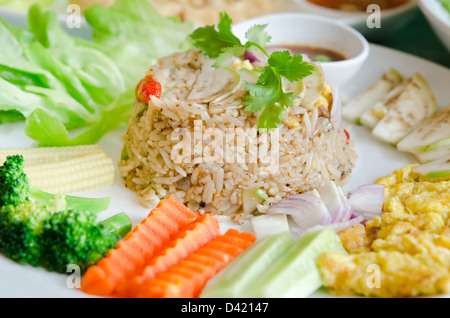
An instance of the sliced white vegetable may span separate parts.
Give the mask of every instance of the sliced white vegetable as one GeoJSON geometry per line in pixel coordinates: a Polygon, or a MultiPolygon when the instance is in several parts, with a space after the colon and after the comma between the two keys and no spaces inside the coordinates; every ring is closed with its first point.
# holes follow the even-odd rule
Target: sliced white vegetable
{"type": "Polygon", "coordinates": [[[279,215],[266,214],[264,215],[254,216],[251,220],[252,225],[254,233],[257,239],[264,238],[262,237],[268,236],[290,231],[287,215],[283,215],[279,214],[279,215]]]}
{"type": "Polygon", "coordinates": [[[236,71],[228,67],[220,68],[216,68],[212,66],[214,60],[207,60],[204,64],[200,73],[198,76],[195,84],[187,99],[199,103],[204,103],[226,97],[233,93],[238,88],[241,83],[240,74],[236,71]]]}
{"type": "Polygon", "coordinates": [[[353,210],[348,199],[343,190],[340,186],[337,186],[343,206],[345,213],[342,219],[345,220],[347,220],[351,218],[353,210]]]}
{"type": "Polygon", "coordinates": [[[404,152],[417,153],[426,152],[438,149],[443,147],[448,148],[450,145],[450,105],[437,113],[432,117],[422,123],[397,144],[397,149],[404,152]]]}
{"type": "Polygon", "coordinates": [[[420,163],[425,163],[450,155],[450,145],[446,145],[448,146],[445,146],[424,152],[420,152],[414,153],[415,157],[417,158],[420,163]]]}
{"type": "Polygon", "coordinates": [[[447,156],[434,160],[425,164],[423,164],[414,168],[413,171],[419,174],[429,178],[433,178],[446,177],[450,175],[450,155],[447,155],[447,156]]]}
{"type": "Polygon", "coordinates": [[[331,224],[331,225],[336,232],[340,232],[355,225],[363,222],[364,221],[364,217],[362,216],[357,216],[357,217],[341,222],[331,224]]]}
{"type": "Polygon", "coordinates": [[[348,202],[352,208],[352,212],[354,215],[361,216],[368,220],[376,217],[381,215],[384,198],[385,187],[381,184],[366,184],[358,187],[349,195],[348,202]]]}
{"type": "Polygon", "coordinates": [[[332,123],[334,128],[337,129],[341,126],[342,120],[342,107],[339,89],[336,85],[332,85],[332,99],[333,97],[332,107],[330,113],[330,119],[332,123]]]}
{"type": "Polygon", "coordinates": [[[373,136],[381,140],[392,144],[396,144],[413,130],[423,121],[434,115],[437,109],[436,99],[427,82],[419,73],[415,73],[409,80],[401,94],[391,106],[388,112],[372,131],[373,136]]]}
{"type": "MultiPolygon", "coordinates": [[[[344,221],[336,223],[333,223],[327,226],[331,226],[337,233],[338,233],[357,224],[364,222],[364,217],[360,216],[358,216],[351,219],[344,221]]],[[[326,226],[322,225],[316,225],[316,226],[303,230],[297,230],[297,236],[295,237],[302,237],[306,235],[307,234],[314,232],[319,231],[326,227],[326,226]]]]}
{"type": "Polygon", "coordinates": [[[292,195],[284,199],[276,205],[271,207],[268,212],[268,214],[283,214],[291,216],[293,220],[300,229],[305,229],[314,226],[318,224],[322,225],[326,225],[330,223],[330,215],[320,196],[316,190],[312,190],[312,191],[304,193],[292,195]]]}
{"type": "Polygon", "coordinates": [[[377,80],[373,84],[360,94],[353,99],[348,103],[343,106],[342,110],[342,114],[343,118],[347,120],[355,123],[360,124],[360,116],[383,98],[390,91],[396,86],[402,83],[403,79],[401,75],[394,69],[389,69],[377,80]]]}
{"type": "Polygon", "coordinates": [[[235,70],[240,74],[241,80],[250,82],[251,83],[255,84],[257,81],[261,73],[257,71],[254,69],[251,70],[247,68],[241,68],[243,69],[235,70]]]}
{"type": "Polygon", "coordinates": [[[349,215],[348,207],[342,202],[340,191],[336,185],[333,181],[328,181],[321,187],[317,190],[325,205],[328,210],[331,217],[331,223],[339,222],[347,219],[349,215]]]}
{"type": "Polygon", "coordinates": [[[399,84],[392,89],[386,96],[384,96],[382,100],[376,103],[370,108],[363,113],[360,118],[361,124],[370,129],[373,129],[383,117],[387,112],[387,111],[395,100],[400,95],[404,88],[404,84],[399,84]]]}
{"type": "Polygon", "coordinates": [[[302,96],[300,103],[301,106],[307,109],[311,109],[317,101],[321,95],[325,84],[324,75],[322,68],[319,65],[312,63],[309,64],[314,67],[313,68],[312,74],[305,77],[299,81],[299,87],[303,90],[296,95],[302,96]]]}
{"type": "Polygon", "coordinates": [[[257,189],[250,189],[246,190],[243,190],[242,194],[243,198],[243,213],[246,214],[251,213],[256,210],[258,204],[260,204],[265,201],[265,197],[262,196],[263,191],[258,191],[257,193],[257,189]]]}

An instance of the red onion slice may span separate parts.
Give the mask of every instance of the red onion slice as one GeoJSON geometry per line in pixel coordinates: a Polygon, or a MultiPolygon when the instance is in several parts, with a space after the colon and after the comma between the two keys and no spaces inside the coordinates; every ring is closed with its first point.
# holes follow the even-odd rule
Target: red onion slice
{"type": "Polygon", "coordinates": [[[331,223],[334,223],[348,220],[351,215],[351,211],[350,207],[347,202],[343,202],[343,198],[338,186],[332,181],[327,181],[322,187],[318,189],[318,192],[328,210],[331,217],[331,223]]]}
{"type": "Polygon", "coordinates": [[[314,226],[318,224],[323,225],[327,225],[331,223],[330,215],[322,200],[315,190],[305,193],[292,195],[284,199],[276,205],[271,207],[268,212],[270,214],[285,214],[291,216],[293,220],[299,228],[304,229],[314,226]]]}
{"type": "Polygon", "coordinates": [[[243,56],[245,60],[246,59],[247,60],[251,63],[257,62],[261,61],[255,56],[255,54],[247,50],[246,50],[243,56]]]}
{"type": "Polygon", "coordinates": [[[384,185],[380,184],[368,184],[357,187],[349,196],[348,201],[352,209],[352,213],[357,216],[363,216],[366,220],[372,219],[381,215],[383,203],[384,203],[384,185]]]}

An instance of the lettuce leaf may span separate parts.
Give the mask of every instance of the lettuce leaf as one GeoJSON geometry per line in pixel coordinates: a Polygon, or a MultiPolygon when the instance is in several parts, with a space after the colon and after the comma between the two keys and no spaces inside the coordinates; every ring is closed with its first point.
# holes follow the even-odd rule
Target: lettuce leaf
{"type": "Polygon", "coordinates": [[[107,8],[99,5],[94,5],[85,11],[85,18],[93,30],[93,40],[103,52],[107,54],[119,67],[124,77],[127,86],[136,85],[158,58],[192,47],[188,35],[194,30],[194,22],[182,23],[173,19],[161,16],[148,0],[117,0],[113,5],[107,8]]]}
{"type": "Polygon", "coordinates": [[[38,141],[38,147],[55,146],[73,146],[78,145],[93,144],[97,142],[109,131],[118,128],[122,124],[126,123],[131,113],[130,100],[134,100],[134,89],[130,89],[121,94],[112,104],[101,113],[99,120],[88,128],[80,132],[78,135],[72,136],[58,118],[47,111],[42,109],[36,109],[28,116],[25,122],[25,133],[31,138],[38,141]]]}
{"type": "Polygon", "coordinates": [[[85,12],[86,18],[94,31],[94,38],[90,40],[70,36],[60,25],[55,11],[44,11],[40,5],[31,5],[28,15],[28,28],[23,28],[11,25],[0,19],[0,42],[2,47],[0,51],[0,123],[21,120],[25,121],[25,133],[37,142],[38,146],[64,146],[96,143],[103,135],[127,122],[135,99],[134,88],[150,67],[161,57],[190,47],[189,36],[194,27],[193,23],[183,23],[161,16],[147,0],[118,0],[109,9],[96,4],[85,12]]]}
{"type": "Polygon", "coordinates": [[[49,7],[55,4],[56,0],[0,0],[0,6],[8,7],[9,8],[13,9],[24,10],[24,11],[28,10],[31,5],[38,4],[42,6],[43,7],[49,7]]]}

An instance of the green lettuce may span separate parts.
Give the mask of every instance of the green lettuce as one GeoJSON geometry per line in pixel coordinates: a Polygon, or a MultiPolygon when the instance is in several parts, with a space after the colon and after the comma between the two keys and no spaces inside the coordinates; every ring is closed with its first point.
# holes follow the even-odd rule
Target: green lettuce
{"type": "Polygon", "coordinates": [[[25,11],[29,9],[32,5],[37,4],[38,4],[43,7],[49,7],[56,4],[59,1],[60,3],[64,1],[58,0],[8,0],[0,0],[0,6],[8,7],[8,8],[21,10],[25,11]]]}
{"type": "Polygon", "coordinates": [[[101,114],[98,121],[85,130],[74,136],[71,135],[64,125],[62,125],[58,118],[41,109],[34,110],[26,120],[25,125],[25,133],[31,138],[39,141],[39,147],[54,146],[71,146],[87,144],[93,144],[97,142],[108,132],[119,127],[123,124],[127,122],[130,114],[130,104],[134,98],[134,89],[129,89],[123,93],[110,105],[101,114]]]}
{"type": "Polygon", "coordinates": [[[158,13],[148,0],[118,0],[110,7],[106,8],[96,4],[85,11],[85,18],[93,30],[93,41],[98,45],[97,47],[107,54],[119,67],[125,79],[126,85],[135,85],[145,74],[150,67],[159,58],[190,47],[189,36],[194,28],[194,23],[181,23],[175,19],[164,17],[158,13]]]}
{"type": "Polygon", "coordinates": [[[178,22],[170,18],[162,17],[147,0],[117,0],[112,7],[106,8],[96,5],[85,11],[86,18],[93,28],[93,39],[89,40],[70,36],[59,24],[56,12],[50,10],[44,12],[40,5],[30,6],[28,17],[28,28],[23,28],[11,25],[0,19],[0,42],[2,47],[0,51],[0,123],[21,120],[25,121],[25,133],[37,142],[37,146],[64,146],[96,143],[107,132],[127,122],[135,99],[134,88],[145,73],[160,57],[189,48],[188,36],[193,28],[193,24],[178,22]]]}

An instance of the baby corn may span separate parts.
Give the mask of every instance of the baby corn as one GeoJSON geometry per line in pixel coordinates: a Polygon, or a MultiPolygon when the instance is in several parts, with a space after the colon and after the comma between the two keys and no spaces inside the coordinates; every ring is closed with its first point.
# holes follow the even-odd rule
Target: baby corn
{"type": "Polygon", "coordinates": [[[107,156],[103,149],[97,145],[85,145],[81,146],[63,147],[21,148],[0,149],[0,161],[4,162],[7,156],[15,154],[19,154],[23,156],[25,161],[25,166],[24,170],[33,186],[50,193],[61,193],[66,194],[74,192],[86,192],[106,187],[113,184],[115,172],[114,167],[113,160],[107,156]]]}

